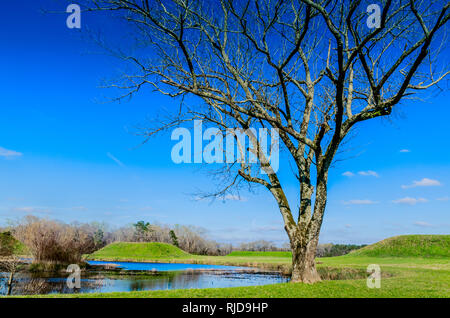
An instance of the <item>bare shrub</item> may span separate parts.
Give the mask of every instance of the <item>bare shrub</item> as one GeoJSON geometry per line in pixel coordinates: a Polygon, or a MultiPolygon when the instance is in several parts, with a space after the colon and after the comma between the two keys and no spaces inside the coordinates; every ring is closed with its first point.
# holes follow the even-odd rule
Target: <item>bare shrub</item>
{"type": "Polygon", "coordinates": [[[332,248],[333,244],[329,243],[325,244],[319,244],[316,251],[316,256],[319,257],[324,257],[328,254],[329,254],[332,248]]]}
{"type": "MultiPolygon", "coordinates": [[[[179,225],[175,226],[174,231],[178,239],[178,243],[180,248],[188,252],[193,254],[206,255],[225,255],[231,252],[232,248],[230,244],[221,244],[215,241],[206,238],[207,236],[207,232],[205,229],[193,226],[182,226],[179,225]]],[[[169,243],[171,243],[170,232],[169,233],[169,243]]]]}
{"type": "Polygon", "coordinates": [[[83,254],[93,251],[95,245],[92,235],[81,226],[77,225],[69,225],[59,222],[45,219],[41,219],[33,216],[27,216],[14,230],[14,235],[28,247],[33,257],[35,262],[72,263],[79,263],[83,254]]]}
{"type": "Polygon", "coordinates": [[[279,248],[275,246],[272,242],[264,240],[256,240],[258,241],[254,241],[245,243],[241,243],[238,248],[238,250],[245,251],[280,251],[284,250],[283,248],[279,248]]]}

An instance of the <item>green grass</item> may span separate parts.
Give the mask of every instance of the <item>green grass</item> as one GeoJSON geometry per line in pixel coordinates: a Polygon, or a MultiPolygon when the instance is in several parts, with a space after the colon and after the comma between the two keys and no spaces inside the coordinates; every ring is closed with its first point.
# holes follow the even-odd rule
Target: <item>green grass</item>
{"type": "Polygon", "coordinates": [[[404,235],[389,238],[379,242],[351,252],[350,256],[392,257],[422,257],[429,258],[427,257],[437,258],[441,257],[446,258],[450,258],[450,235],[404,235]]]}
{"type": "Polygon", "coordinates": [[[186,258],[190,257],[191,255],[172,245],[164,243],[141,243],[119,242],[110,244],[94,253],[87,256],[88,259],[105,260],[128,260],[141,261],[159,259],[186,258]]]}
{"type": "MultiPolygon", "coordinates": [[[[351,269],[364,272],[369,264],[378,264],[382,270],[381,289],[371,289],[366,286],[366,279],[329,280],[310,285],[299,283],[287,283],[270,285],[232,288],[174,290],[107,293],[48,295],[30,296],[34,297],[104,297],[108,298],[117,297],[149,297],[153,298],[164,297],[200,298],[215,297],[232,298],[247,297],[251,298],[290,297],[310,297],[314,298],[327,297],[337,297],[341,298],[352,297],[393,297],[412,298],[443,297],[450,298],[450,263],[448,235],[426,236],[402,236],[388,239],[343,256],[322,258],[318,259],[319,272],[329,268],[337,272],[351,269]],[[419,254],[416,250],[421,251],[425,254],[419,254]]],[[[152,250],[156,249],[152,243],[133,249],[126,245],[119,246],[111,245],[93,254],[89,258],[96,256],[103,260],[106,256],[117,259],[124,257],[130,260],[135,252],[137,261],[178,262],[236,265],[242,265],[283,270],[289,270],[291,258],[289,253],[269,252],[235,252],[225,256],[204,256],[190,255],[186,253],[175,253],[175,257],[168,253],[159,253],[160,257],[148,257],[151,253],[142,253],[143,246],[148,246],[152,250]]]]}
{"type": "Polygon", "coordinates": [[[245,251],[244,251],[234,251],[227,255],[229,257],[236,257],[234,256],[243,257],[258,257],[262,256],[267,257],[290,257],[292,256],[291,252],[280,251],[268,252],[245,251]]]}

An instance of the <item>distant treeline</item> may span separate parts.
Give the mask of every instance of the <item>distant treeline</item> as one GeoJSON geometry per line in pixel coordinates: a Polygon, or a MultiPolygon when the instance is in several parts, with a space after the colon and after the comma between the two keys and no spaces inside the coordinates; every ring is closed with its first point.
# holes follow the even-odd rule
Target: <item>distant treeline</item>
{"type": "MultiPolygon", "coordinates": [[[[84,254],[89,254],[113,242],[155,242],[170,243],[191,254],[204,255],[226,255],[234,250],[247,251],[290,251],[289,245],[285,244],[281,248],[269,241],[261,240],[241,244],[235,247],[230,244],[222,244],[208,238],[206,230],[198,227],[178,225],[172,226],[161,224],[152,224],[142,221],[114,229],[109,228],[106,224],[97,222],[89,223],[76,223],[67,224],[62,222],[31,216],[27,216],[15,224],[0,230],[0,257],[13,253],[17,248],[18,244],[22,246],[21,250],[31,254],[36,262],[71,263],[80,262],[84,254]]],[[[365,245],[320,244],[317,251],[317,256],[324,257],[343,255],[365,245]]]]}
{"type": "MultiPolygon", "coordinates": [[[[335,244],[330,243],[326,244],[319,244],[317,249],[316,256],[319,257],[326,257],[339,256],[347,254],[351,251],[357,249],[359,249],[367,245],[341,244],[335,244]]],[[[288,243],[284,244],[281,248],[274,245],[272,242],[264,240],[252,241],[254,242],[243,243],[238,246],[233,248],[233,250],[238,251],[264,252],[284,251],[289,252],[290,248],[288,243]]]]}
{"type": "Polygon", "coordinates": [[[349,253],[353,250],[359,249],[368,245],[364,244],[362,245],[344,244],[335,244],[329,243],[327,244],[319,244],[317,249],[316,256],[319,257],[328,257],[339,256],[344,255],[349,253]]]}

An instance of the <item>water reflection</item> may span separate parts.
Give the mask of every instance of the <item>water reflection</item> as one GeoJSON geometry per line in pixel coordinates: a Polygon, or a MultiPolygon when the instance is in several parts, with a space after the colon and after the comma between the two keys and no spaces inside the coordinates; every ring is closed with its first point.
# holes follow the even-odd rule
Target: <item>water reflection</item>
{"type": "MultiPolygon", "coordinates": [[[[82,288],[78,290],[69,288],[66,283],[67,278],[69,274],[65,275],[62,273],[55,273],[51,274],[47,273],[15,273],[11,295],[29,295],[38,294],[61,293],[92,292],[94,292],[102,287],[106,285],[106,283],[103,276],[93,275],[88,279],[82,279],[82,288]],[[55,277],[60,275],[62,277],[55,277]]],[[[7,282],[6,273],[0,273],[0,295],[7,295],[7,282]]]]}

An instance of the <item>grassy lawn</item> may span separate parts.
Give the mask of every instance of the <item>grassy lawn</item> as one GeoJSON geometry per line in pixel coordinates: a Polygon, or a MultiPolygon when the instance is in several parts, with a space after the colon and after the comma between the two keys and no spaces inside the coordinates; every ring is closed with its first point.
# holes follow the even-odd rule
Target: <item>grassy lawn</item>
{"type": "MultiPolygon", "coordinates": [[[[357,269],[364,272],[369,264],[378,264],[382,270],[381,289],[371,289],[366,286],[366,279],[327,280],[311,285],[299,283],[288,283],[260,286],[229,288],[201,289],[191,289],[156,291],[76,294],[29,296],[33,297],[178,297],[200,298],[215,297],[253,297],[257,298],[266,297],[376,297],[418,297],[422,298],[431,297],[450,297],[450,235],[441,236],[402,236],[385,240],[343,256],[317,259],[319,269],[331,268],[335,270],[357,269]]],[[[289,272],[291,260],[290,253],[282,252],[234,252],[226,256],[201,256],[188,254],[168,244],[156,243],[114,243],[86,257],[87,259],[106,260],[120,260],[158,262],[167,262],[198,263],[228,265],[241,265],[280,270],[289,272]]]]}

